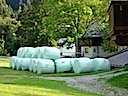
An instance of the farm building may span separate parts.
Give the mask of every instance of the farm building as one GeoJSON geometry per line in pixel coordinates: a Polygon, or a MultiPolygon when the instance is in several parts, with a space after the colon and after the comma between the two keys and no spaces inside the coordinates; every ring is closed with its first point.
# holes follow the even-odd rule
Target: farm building
{"type": "Polygon", "coordinates": [[[115,42],[117,45],[122,46],[127,46],[128,44],[128,17],[127,19],[128,15],[128,0],[112,0],[108,11],[109,15],[109,33],[110,37],[109,38],[113,44],[115,42]]]}

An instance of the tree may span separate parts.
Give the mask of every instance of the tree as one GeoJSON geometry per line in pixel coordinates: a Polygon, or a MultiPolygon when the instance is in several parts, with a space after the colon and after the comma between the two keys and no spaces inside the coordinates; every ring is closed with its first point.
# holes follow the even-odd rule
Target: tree
{"type": "Polygon", "coordinates": [[[33,0],[33,2],[31,2],[31,5],[28,9],[27,6],[23,4],[20,8],[18,14],[18,20],[21,21],[21,26],[19,27],[17,33],[16,31],[16,35],[20,43],[20,46],[34,46],[32,47],[46,45],[48,42],[47,37],[48,37],[46,32],[45,32],[43,24],[44,20],[44,19],[47,15],[46,8],[45,10],[45,5],[47,1],[45,0],[39,0],[37,1],[33,0]]]}
{"type": "Polygon", "coordinates": [[[105,32],[106,34],[107,31],[108,20],[107,10],[109,2],[107,2],[104,0],[58,0],[57,2],[53,2],[56,0],[51,0],[52,4],[52,11],[51,9],[48,16],[45,20],[45,28],[48,34],[48,31],[51,39],[52,37],[52,40],[58,41],[59,38],[66,37],[68,38],[68,41],[72,42],[76,42],[77,52],[79,48],[78,47],[78,39],[80,38],[84,38],[84,35],[90,30],[89,28],[92,22],[97,21],[100,25],[99,31],[100,30],[107,30],[103,32],[105,32]]]}
{"type": "Polygon", "coordinates": [[[4,53],[6,48],[8,52],[13,54],[15,48],[13,42],[14,44],[13,40],[14,41],[13,33],[17,30],[17,28],[20,24],[15,18],[15,14],[11,8],[12,7],[10,7],[6,4],[5,0],[0,0],[0,7],[1,5],[0,10],[0,37],[1,41],[0,44],[1,42],[1,47],[4,51],[4,53]]]}

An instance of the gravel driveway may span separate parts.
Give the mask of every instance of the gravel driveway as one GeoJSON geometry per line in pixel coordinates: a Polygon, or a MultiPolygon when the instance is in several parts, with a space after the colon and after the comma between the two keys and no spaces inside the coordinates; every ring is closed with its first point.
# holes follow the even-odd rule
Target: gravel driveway
{"type": "Polygon", "coordinates": [[[108,79],[114,76],[118,76],[119,75],[128,73],[128,71],[120,72],[115,73],[114,70],[113,72],[109,72],[103,73],[92,75],[81,76],[73,77],[40,77],[45,79],[56,80],[65,81],[68,86],[79,89],[79,90],[83,90],[99,94],[102,94],[106,96],[128,96],[128,90],[126,89],[116,87],[109,85],[111,84],[106,83],[107,79],[108,79]]]}

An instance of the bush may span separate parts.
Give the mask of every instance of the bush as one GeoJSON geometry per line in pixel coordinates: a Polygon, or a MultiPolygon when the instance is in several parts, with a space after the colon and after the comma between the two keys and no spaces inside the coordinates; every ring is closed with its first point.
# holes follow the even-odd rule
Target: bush
{"type": "Polygon", "coordinates": [[[128,71],[128,66],[127,64],[124,68],[125,71],[128,71]]]}
{"type": "Polygon", "coordinates": [[[4,49],[0,48],[0,56],[7,56],[7,53],[4,49]]]}

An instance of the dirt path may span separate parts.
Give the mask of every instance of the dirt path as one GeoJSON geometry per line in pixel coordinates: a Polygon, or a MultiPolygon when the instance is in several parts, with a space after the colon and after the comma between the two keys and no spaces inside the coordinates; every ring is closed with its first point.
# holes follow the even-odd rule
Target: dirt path
{"type": "Polygon", "coordinates": [[[83,90],[99,94],[102,94],[106,96],[128,96],[128,90],[120,88],[115,87],[110,85],[111,84],[106,83],[107,79],[108,79],[114,76],[118,76],[119,75],[128,73],[128,71],[120,72],[115,73],[114,70],[113,72],[101,73],[102,74],[90,75],[85,76],[71,77],[39,77],[41,78],[53,80],[59,80],[64,81],[66,82],[68,86],[82,90],[83,90]]]}

